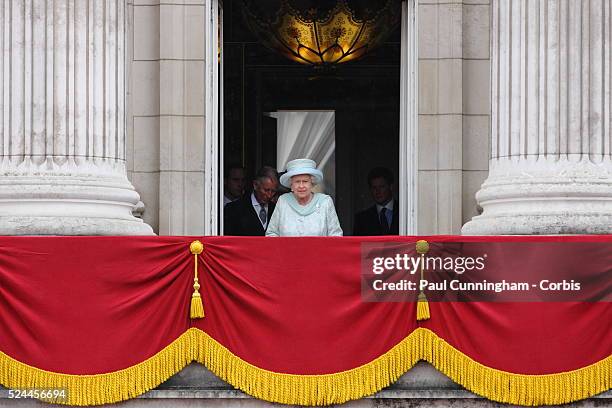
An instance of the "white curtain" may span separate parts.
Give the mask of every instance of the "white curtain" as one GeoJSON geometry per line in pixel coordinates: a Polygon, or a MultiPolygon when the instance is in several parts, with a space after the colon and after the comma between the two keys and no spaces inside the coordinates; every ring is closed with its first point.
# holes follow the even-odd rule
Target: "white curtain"
{"type": "Polygon", "coordinates": [[[279,172],[284,171],[288,161],[299,158],[308,158],[316,161],[319,169],[324,173],[324,181],[318,190],[335,197],[335,112],[331,111],[280,111],[269,114],[277,119],[277,168],[279,172]]]}

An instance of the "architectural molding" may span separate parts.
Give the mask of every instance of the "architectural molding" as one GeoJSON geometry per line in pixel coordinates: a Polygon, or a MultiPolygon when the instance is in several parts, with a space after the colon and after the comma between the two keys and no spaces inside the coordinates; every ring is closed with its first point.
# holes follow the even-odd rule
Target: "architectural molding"
{"type": "Polygon", "coordinates": [[[86,2],[71,0],[44,2],[14,0],[0,4],[0,41],[3,51],[0,55],[1,88],[0,129],[0,235],[148,235],[154,233],[150,227],[132,215],[132,210],[139,201],[139,196],[127,179],[125,161],[125,100],[126,96],[125,71],[125,35],[126,5],[123,0],[112,0],[104,2],[86,2]]]}
{"type": "Polygon", "coordinates": [[[417,235],[418,181],[418,52],[418,0],[404,0],[402,4],[401,29],[400,94],[400,136],[399,175],[399,201],[400,205],[399,222],[399,231],[401,235],[417,235]]]}
{"type": "Polygon", "coordinates": [[[469,235],[508,234],[606,234],[612,232],[612,155],[610,127],[612,123],[611,50],[612,0],[584,1],[514,2],[493,0],[491,6],[491,92],[492,104],[491,127],[491,157],[488,177],[476,197],[484,212],[464,226],[462,232],[469,235]]]}
{"type": "Polygon", "coordinates": [[[219,150],[223,143],[220,136],[219,103],[222,90],[219,86],[220,59],[219,32],[220,23],[219,16],[220,9],[218,0],[205,0],[205,122],[204,146],[205,150],[204,163],[204,235],[218,235],[220,224],[218,214],[221,200],[219,180],[222,175],[219,168],[222,151],[219,150]]]}

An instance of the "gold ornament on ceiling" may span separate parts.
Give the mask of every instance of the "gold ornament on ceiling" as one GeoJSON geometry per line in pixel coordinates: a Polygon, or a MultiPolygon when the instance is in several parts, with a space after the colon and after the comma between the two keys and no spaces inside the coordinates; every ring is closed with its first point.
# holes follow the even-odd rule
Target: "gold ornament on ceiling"
{"type": "Polygon", "coordinates": [[[263,44],[279,52],[286,57],[302,64],[316,66],[329,66],[356,60],[380,45],[396,28],[400,20],[400,0],[342,0],[330,1],[282,0],[243,0],[243,13],[247,24],[263,44]]]}

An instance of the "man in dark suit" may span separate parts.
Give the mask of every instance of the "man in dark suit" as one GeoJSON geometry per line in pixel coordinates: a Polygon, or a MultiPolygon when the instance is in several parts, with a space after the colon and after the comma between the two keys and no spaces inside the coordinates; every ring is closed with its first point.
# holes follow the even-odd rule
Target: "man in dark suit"
{"type": "Polygon", "coordinates": [[[278,180],[276,175],[271,172],[268,166],[258,172],[253,182],[253,192],[244,196],[240,199],[226,205],[224,209],[224,235],[251,236],[264,236],[268,224],[274,209],[274,204],[272,200],[276,193],[278,186],[278,180]]]}
{"type": "Polygon", "coordinates": [[[393,187],[394,179],[393,175],[388,168],[378,167],[371,170],[368,176],[368,183],[371,194],[375,204],[367,209],[356,214],[354,222],[353,235],[360,236],[393,235],[399,235],[399,206],[397,201],[393,197],[393,187]]]}

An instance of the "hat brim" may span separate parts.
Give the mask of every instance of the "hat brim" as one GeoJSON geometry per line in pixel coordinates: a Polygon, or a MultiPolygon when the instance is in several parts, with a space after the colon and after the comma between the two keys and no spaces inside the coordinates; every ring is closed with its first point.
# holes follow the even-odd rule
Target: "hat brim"
{"type": "Polygon", "coordinates": [[[307,174],[313,176],[315,179],[315,184],[320,184],[323,179],[323,174],[320,170],[316,169],[308,168],[296,168],[286,172],[286,173],[281,176],[279,181],[284,187],[289,188],[291,187],[291,177],[298,175],[303,175],[307,174]]]}

